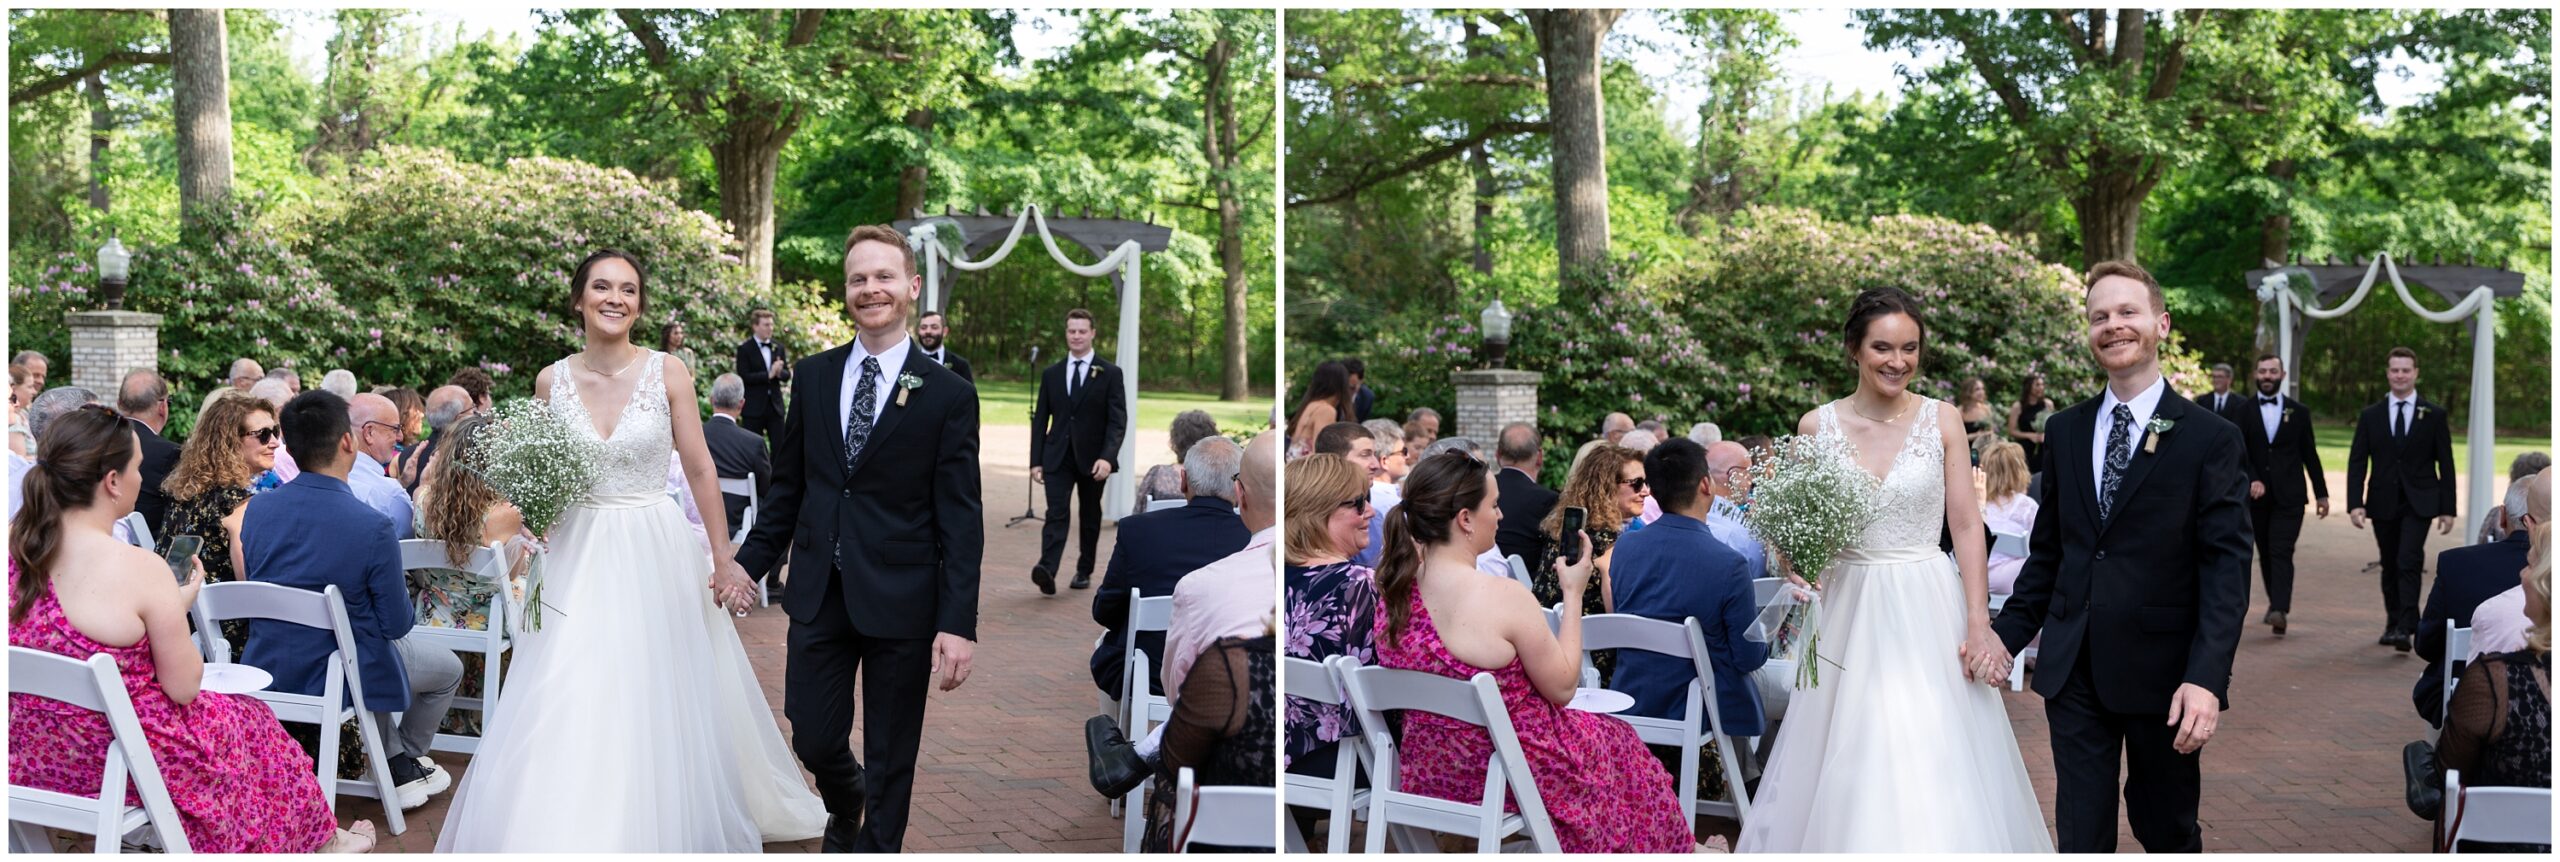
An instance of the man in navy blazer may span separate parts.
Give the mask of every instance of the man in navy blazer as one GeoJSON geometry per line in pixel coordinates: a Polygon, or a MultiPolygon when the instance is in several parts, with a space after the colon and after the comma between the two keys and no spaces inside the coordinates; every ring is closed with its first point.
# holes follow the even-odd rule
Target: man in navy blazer
{"type": "MultiPolygon", "coordinates": [[[[1707,488],[1708,465],[1704,448],[1685,438],[1675,438],[1653,448],[1644,459],[1647,480],[1665,514],[1640,532],[1623,536],[1613,548],[1609,570],[1613,612],[1675,622],[1694,616],[1700,621],[1713,672],[1722,733],[1753,737],[1763,732],[1763,710],[1758,688],[1748,677],[1769,659],[1768,645],[1744,638],[1757,616],[1752,574],[1744,557],[1715,538],[1704,520],[1713,499],[1707,488]]],[[[1676,719],[1686,685],[1697,677],[1690,661],[1637,650],[1620,650],[1611,686],[1635,699],[1630,715],[1676,719]]]]}
{"type": "Polygon", "coordinates": [[[2446,621],[2468,629],[2476,609],[2487,600],[2517,586],[2519,572],[2527,565],[2531,527],[2548,514],[2550,496],[2533,494],[2534,477],[2513,482],[2506,500],[2508,534],[2503,541],[2447,549],[2439,554],[2436,578],[2424,606],[2414,644],[2416,655],[2427,662],[2411,694],[2418,714],[2432,725],[2442,726],[2442,687],[2446,672],[2460,673],[2446,657],[2446,621]]]}
{"type": "MultiPolygon", "coordinates": [[[[365,707],[385,734],[383,744],[403,810],[416,807],[450,785],[450,776],[427,759],[427,751],[462,678],[461,664],[451,650],[405,640],[416,621],[391,521],[356,497],[347,482],[357,449],[345,400],[315,388],[286,403],[280,418],[285,446],[302,470],[295,480],[251,499],[243,516],[239,537],[245,580],[315,591],[337,586],[352,630],[365,707]],[[406,712],[394,733],[393,712],[406,712]]],[[[252,620],[241,661],[273,674],[272,691],[320,695],[329,656],[338,646],[329,631],[276,621],[252,620]]]]}
{"type": "MultiPolygon", "coordinates": [[[[1252,537],[1237,512],[1235,481],[1240,469],[1241,449],[1231,440],[1215,435],[1197,440],[1183,458],[1184,487],[1190,502],[1184,507],[1144,513],[1121,519],[1114,550],[1093,605],[1093,618],[1107,630],[1091,657],[1090,667],[1096,686],[1116,699],[1123,692],[1124,642],[1132,589],[1148,597],[1171,597],[1177,583],[1190,573],[1242,550],[1252,537]]],[[[1136,643],[1154,668],[1164,668],[1164,632],[1140,632],[1136,643]]],[[[1161,694],[1161,679],[1150,680],[1152,691],[1161,694]]]]}

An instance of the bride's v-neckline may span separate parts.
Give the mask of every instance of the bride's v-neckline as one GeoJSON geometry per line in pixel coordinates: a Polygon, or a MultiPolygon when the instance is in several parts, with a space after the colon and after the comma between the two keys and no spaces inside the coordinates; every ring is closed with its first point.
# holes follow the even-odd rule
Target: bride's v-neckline
{"type": "Polygon", "coordinates": [[[1900,444],[1889,461],[1885,472],[1880,476],[1866,467],[1863,458],[1863,451],[1855,440],[1838,421],[1836,408],[1839,401],[1824,406],[1831,412],[1831,428],[1849,450],[1849,458],[1853,466],[1866,476],[1879,488],[1889,483],[1904,465],[1904,455],[1910,451],[1911,438],[1916,434],[1921,418],[1916,411],[1910,426],[1905,428],[1899,436],[1900,444]]]}
{"type": "MultiPolygon", "coordinates": [[[[586,423],[591,434],[602,443],[610,444],[628,417],[629,412],[639,401],[646,384],[645,370],[644,377],[634,382],[632,391],[621,408],[614,413],[615,427],[610,435],[597,425],[597,413],[584,398],[584,387],[578,386],[574,376],[576,368],[563,368],[570,376],[572,398],[576,400],[581,411],[586,414],[586,423]]],[[[641,361],[645,361],[650,357],[645,351],[641,361]]]]}

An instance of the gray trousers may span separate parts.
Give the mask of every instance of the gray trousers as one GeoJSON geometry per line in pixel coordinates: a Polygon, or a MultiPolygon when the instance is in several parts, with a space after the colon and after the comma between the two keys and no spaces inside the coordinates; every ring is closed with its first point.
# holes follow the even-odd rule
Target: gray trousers
{"type": "Polygon", "coordinates": [[[414,758],[426,756],[439,726],[449,711],[463,675],[463,668],[457,655],[448,649],[404,639],[393,642],[407,671],[412,703],[395,728],[392,713],[372,712],[375,725],[385,733],[384,747],[387,756],[414,758]]]}

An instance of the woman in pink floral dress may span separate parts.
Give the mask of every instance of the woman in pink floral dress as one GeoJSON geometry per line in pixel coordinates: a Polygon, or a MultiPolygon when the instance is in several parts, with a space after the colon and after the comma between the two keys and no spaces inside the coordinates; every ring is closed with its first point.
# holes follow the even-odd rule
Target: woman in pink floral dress
{"type": "MultiPolygon", "coordinates": [[[[189,637],[185,614],[204,581],[201,565],[187,584],[176,585],[160,557],[112,538],[110,526],[132,510],[141,485],[139,442],[124,420],[101,408],[84,408],[54,419],[39,443],[38,465],[24,478],[24,507],[10,528],[10,644],[78,658],[104,653],[114,658],[191,847],[198,852],[363,852],[374,843],[369,821],[340,831],[314,776],[313,760],[289,738],[270,709],[253,698],[199,691],[204,666],[189,637]]],[[[103,715],[55,701],[18,694],[9,702],[9,767],[12,783],[83,796],[96,795],[112,733],[103,715]]],[[[139,805],[139,794],[128,791],[126,803],[139,805]]]]}
{"type": "MultiPolygon", "coordinates": [[[[1580,679],[1581,591],[1590,586],[1591,558],[1558,569],[1564,612],[1560,631],[1551,633],[1535,598],[1515,580],[1486,577],[1474,568],[1474,558],[1492,545],[1500,517],[1496,488],[1484,463],[1463,453],[1449,452],[1427,459],[1407,476],[1402,503],[1390,514],[1379,578],[1377,661],[1383,666],[1464,679],[1488,670],[1493,674],[1563,852],[1690,852],[1696,845],[1669,774],[1628,724],[1608,716],[1566,709],[1580,679]]],[[[1436,715],[1407,713],[1399,753],[1401,790],[1460,801],[1481,798],[1491,736],[1484,729],[1436,715]]]]}

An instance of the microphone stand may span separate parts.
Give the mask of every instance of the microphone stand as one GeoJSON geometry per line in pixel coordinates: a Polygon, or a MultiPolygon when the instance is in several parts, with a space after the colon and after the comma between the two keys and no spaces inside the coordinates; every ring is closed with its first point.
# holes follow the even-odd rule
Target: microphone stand
{"type": "MultiPolygon", "coordinates": [[[[1027,521],[1046,521],[1036,512],[1035,505],[1038,495],[1037,483],[1032,481],[1026,470],[1026,509],[1022,515],[1012,518],[1005,524],[1005,528],[1011,528],[1027,521]]],[[[1034,370],[1034,396],[1030,406],[1026,411],[1026,420],[1036,418],[1039,393],[1039,370],[1037,364],[1040,349],[1038,345],[1033,345],[1030,350],[1029,360],[1034,370]]],[[[1039,441],[1034,440],[1033,447],[1036,453],[1039,441]]]]}

